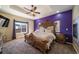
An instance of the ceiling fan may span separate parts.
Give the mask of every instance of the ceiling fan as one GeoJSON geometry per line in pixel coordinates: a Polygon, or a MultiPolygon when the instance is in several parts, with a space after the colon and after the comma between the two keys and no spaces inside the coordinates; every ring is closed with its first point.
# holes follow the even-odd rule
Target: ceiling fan
{"type": "Polygon", "coordinates": [[[33,5],[31,5],[31,9],[29,9],[25,7],[23,8],[25,9],[29,11],[30,12],[25,13],[28,14],[33,14],[31,15],[36,16],[36,14],[40,14],[40,12],[36,11],[37,9],[37,7],[33,5]]]}

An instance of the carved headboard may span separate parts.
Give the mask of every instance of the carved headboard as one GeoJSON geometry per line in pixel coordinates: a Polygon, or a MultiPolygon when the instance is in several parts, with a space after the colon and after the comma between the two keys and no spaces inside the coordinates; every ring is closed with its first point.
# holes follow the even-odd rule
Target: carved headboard
{"type": "Polygon", "coordinates": [[[52,22],[48,20],[46,20],[46,21],[40,24],[40,26],[44,27],[45,28],[49,27],[50,26],[54,26],[55,28],[56,23],[52,22]]]}
{"type": "Polygon", "coordinates": [[[52,22],[48,20],[46,20],[46,21],[40,24],[39,26],[44,27],[44,28],[49,29],[50,27],[51,33],[52,31],[55,35],[55,31],[56,23],[54,22],[52,22]]]}

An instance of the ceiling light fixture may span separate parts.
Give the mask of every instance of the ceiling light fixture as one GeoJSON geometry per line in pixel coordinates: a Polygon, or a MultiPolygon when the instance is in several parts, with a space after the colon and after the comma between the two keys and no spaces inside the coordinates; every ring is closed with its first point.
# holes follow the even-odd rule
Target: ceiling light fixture
{"type": "Polygon", "coordinates": [[[56,11],[56,13],[59,13],[61,11],[56,11]]]}

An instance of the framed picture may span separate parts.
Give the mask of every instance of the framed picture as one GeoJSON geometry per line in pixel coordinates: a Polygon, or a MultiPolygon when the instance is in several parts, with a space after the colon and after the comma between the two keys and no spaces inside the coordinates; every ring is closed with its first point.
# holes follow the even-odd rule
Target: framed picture
{"type": "Polygon", "coordinates": [[[1,15],[0,16],[0,27],[8,27],[9,21],[9,19],[1,15]]]}

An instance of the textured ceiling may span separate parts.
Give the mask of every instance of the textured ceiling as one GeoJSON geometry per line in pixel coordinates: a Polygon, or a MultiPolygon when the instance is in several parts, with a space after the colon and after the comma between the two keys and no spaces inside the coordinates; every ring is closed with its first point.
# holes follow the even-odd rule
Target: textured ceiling
{"type": "MultiPolygon", "coordinates": [[[[37,10],[35,10],[40,12],[40,14],[37,14],[35,18],[40,18],[54,14],[58,11],[61,12],[66,11],[72,9],[73,6],[71,5],[35,5],[37,8],[37,10]]],[[[31,9],[31,6],[29,5],[11,5],[10,8],[14,9],[23,13],[29,12],[27,11],[29,10],[25,10],[24,7],[27,7],[25,8],[31,9]]],[[[31,16],[33,15],[27,14],[31,16]]]]}
{"type": "MultiPolygon", "coordinates": [[[[50,15],[55,14],[57,10],[58,11],[61,12],[66,11],[72,9],[73,6],[71,5],[35,5],[37,8],[37,10],[35,10],[40,12],[40,14],[38,14],[37,13],[36,18],[40,18],[50,15]]],[[[23,13],[29,12],[23,8],[25,7],[29,9],[31,9],[31,6],[29,5],[11,5],[10,8],[14,9],[23,13]]],[[[31,14],[30,16],[32,16],[31,14]]],[[[29,15],[29,14],[28,13],[28,15],[29,15]]]]}

